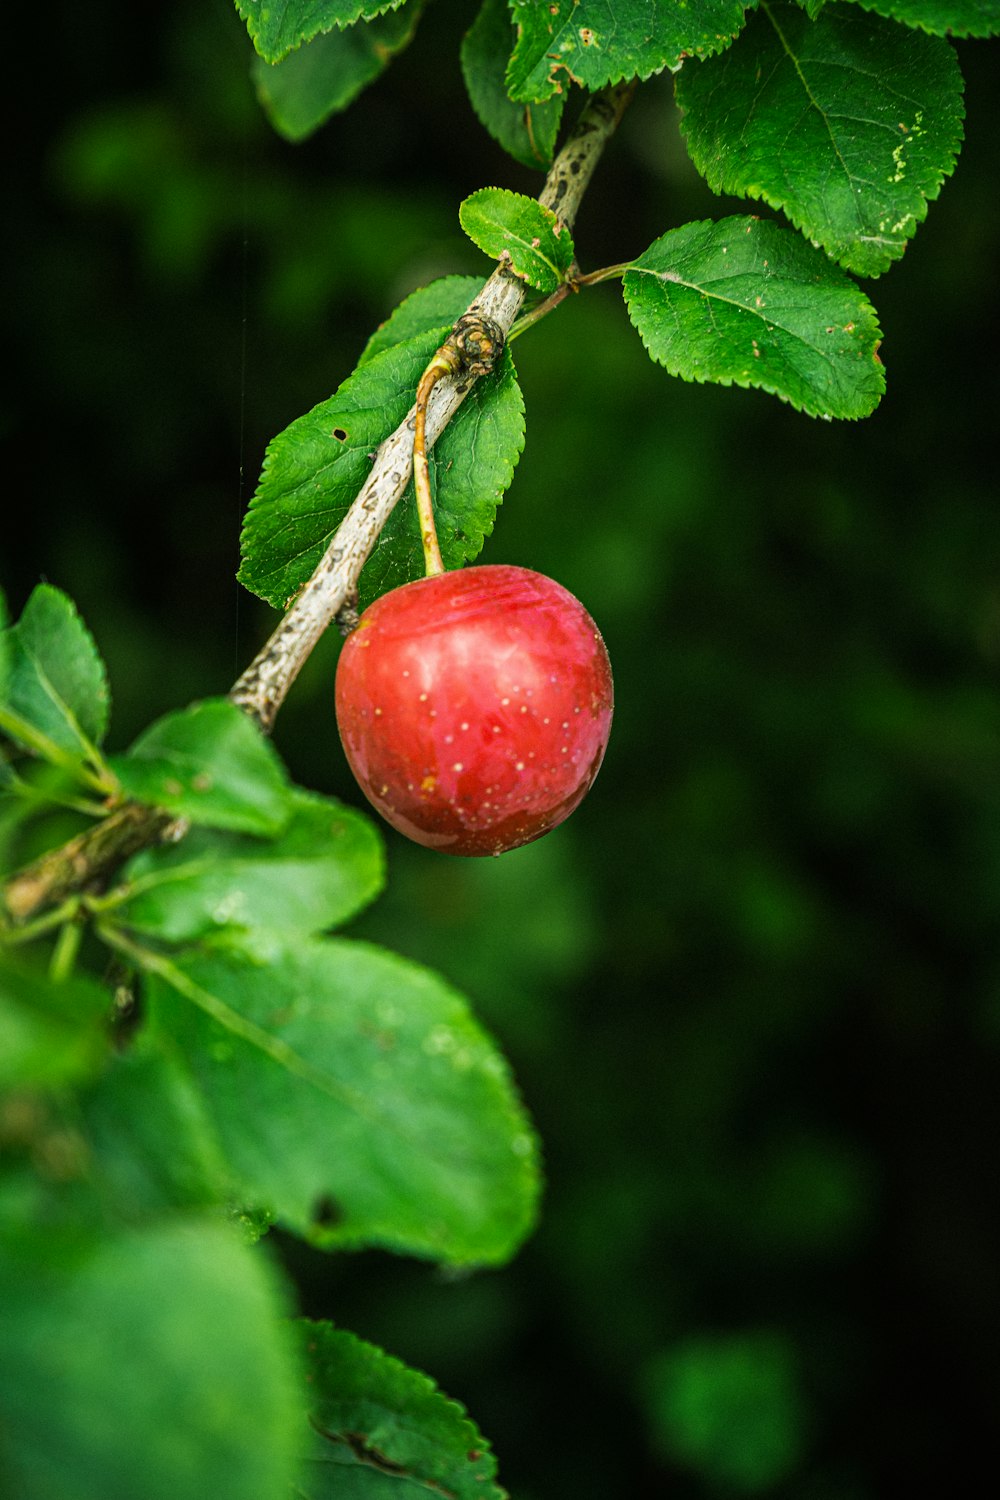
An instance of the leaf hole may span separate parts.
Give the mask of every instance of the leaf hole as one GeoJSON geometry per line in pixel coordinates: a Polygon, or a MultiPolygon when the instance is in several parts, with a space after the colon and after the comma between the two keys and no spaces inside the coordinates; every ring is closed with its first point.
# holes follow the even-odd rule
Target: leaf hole
{"type": "Polygon", "coordinates": [[[313,1205],[311,1213],[311,1222],[316,1228],[323,1229],[333,1228],[344,1222],[346,1215],[343,1208],[331,1194],[323,1194],[318,1197],[313,1205]]]}
{"type": "Polygon", "coordinates": [[[345,442],[349,436],[348,431],[341,427],[337,427],[332,430],[332,435],[338,442],[345,442]]]}

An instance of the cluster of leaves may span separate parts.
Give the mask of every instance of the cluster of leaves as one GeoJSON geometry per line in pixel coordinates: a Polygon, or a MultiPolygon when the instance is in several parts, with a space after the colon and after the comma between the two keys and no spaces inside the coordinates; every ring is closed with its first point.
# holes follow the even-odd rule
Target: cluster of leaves
{"type": "Polygon", "coordinates": [[[503,1059],[458,994],[432,973],[373,946],[330,935],[379,892],[384,869],[379,836],[365,816],[292,785],[268,740],[225,698],[200,702],[149,727],[125,754],[104,755],[109,699],[105,669],[90,634],[64,593],[42,584],[2,637],[0,722],[6,741],[0,833],[6,870],[75,829],[97,828],[137,803],[164,810],[187,835],[136,855],[106,889],[80,891],[7,931],[0,977],[0,1304],[6,1335],[0,1386],[0,1471],[6,1492],[21,1495],[281,1495],[297,1474],[301,1495],[376,1493],[373,1476],[411,1477],[464,1497],[496,1495],[488,1449],[465,1418],[422,1377],[341,1331],[323,1326],[288,1335],[286,1290],[256,1240],[272,1222],[325,1248],[377,1245],[459,1266],[508,1258],[531,1226],[539,1182],[534,1137],[503,1059]]]}
{"type": "MultiPolygon", "coordinates": [[[[355,371],[330,398],[296,421],[269,444],[261,480],[247,515],[243,535],[243,563],[238,577],[247,587],[279,608],[308,579],[367,476],[375,450],[407,415],[420,374],[482,284],[473,278],[447,277],[410,296],[369,340],[355,371]]],[[[451,568],[477,556],[492,528],[497,506],[509,484],[524,441],[524,407],[509,351],[505,351],[499,369],[487,380],[480,381],[436,445],[434,454],[435,508],[440,543],[445,564],[451,568]]],[[[419,524],[410,483],[408,499],[396,509],[362,575],[360,594],[362,606],[387,590],[424,574],[419,524]]]]}
{"type": "MultiPolygon", "coordinates": [[[[689,154],[713,191],[764,201],[791,222],[733,216],[671,228],[628,264],[581,277],[571,234],[555,215],[524,195],[492,188],[476,193],[461,206],[461,224],[475,243],[525,282],[530,318],[585,281],[619,273],[629,316],[652,359],[682,379],[758,388],[815,417],[856,419],[871,414],[885,389],[876,312],[851,275],[878,276],[899,258],[954,165],[962,137],[962,78],[950,34],[984,36],[1000,30],[997,0],[867,0],[862,3],[714,0],[653,7],[635,0],[616,6],[613,27],[599,0],[486,0],[462,42],[462,65],[472,105],[487,130],[519,161],[545,168],[552,160],[569,95],[672,69],[689,154]]],[[[406,414],[421,368],[477,288],[451,277],[412,296],[378,333],[338,392],[273,440],[244,531],[241,580],[278,607],[307,579],[366,474],[371,453],[406,414]]],[[[277,128],[298,139],[369,83],[416,26],[419,2],[389,7],[384,0],[307,0],[281,6],[237,0],[258,54],[254,67],[260,95],[277,128]]],[[[521,406],[509,355],[439,445],[435,478],[445,561],[454,566],[478,554],[524,442],[521,406]]],[[[362,576],[362,601],[420,574],[419,534],[412,504],[403,505],[362,576]]]]}

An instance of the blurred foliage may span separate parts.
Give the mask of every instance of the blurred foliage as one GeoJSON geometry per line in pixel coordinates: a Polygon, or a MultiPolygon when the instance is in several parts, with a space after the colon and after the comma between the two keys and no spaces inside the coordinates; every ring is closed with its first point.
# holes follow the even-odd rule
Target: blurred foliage
{"type": "Polygon", "coordinates": [[[796,1468],[802,1450],[805,1424],[792,1352],[782,1337],[759,1333],[725,1338],[698,1338],[679,1343],[652,1362],[647,1375],[649,1415],[654,1440],[671,1458],[703,1475],[709,1492],[754,1494],[768,1491],[796,1468]]]}
{"type": "MultiPolygon", "coordinates": [[[[646,360],[611,284],[576,297],[515,346],[527,408],[527,446],[485,556],[549,571],[580,596],[603,627],[616,673],[617,721],[598,786],[571,821],[548,839],[496,861],[449,862],[389,837],[389,894],[351,930],[432,964],[465,989],[508,1051],[547,1148],[548,1193],[540,1232],[511,1268],[456,1281],[389,1256],[330,1257],[285,1243],[306,1314],[331,1317],[433,1374],[493,1438],[507,1486],[522,1500],[761,1493],[798,1500],[865,1500],[957,1476],[991,1453],[999,1390],[1000,1281],[994,1162],[1000,1129],[1000,580],[993,429],[1000,213],[993,111],[998,57],[985,43],[958,46],[967,81],[967,140],[957,171],[897,268],[868,287],[884,328],[888,395],[866,423],[817,424],[756,393],[680,385],[646,360]]],[[[121,749],[157,714],[227,688],[274,618],[233,584],[240,521],[268,437],[337,387],[394,303],[434,275],[487,270],[457,224],[461,198],[488,184],[534,193],[541,178],[507,160],[470,114],[456,58],[468,7],[432,5],[412,46],[351,110],[301,148],[270,134],[253,96],[247,39],[228,0],[185,0],[133,24],[123,4],[99,0],[95,14],[58,3],[47,33],[45,99],[27,89],[7,170],[17,214],[3,245],[8,366],[16,375],[1,404],[8,500],[0,572],[16,612],[39,575],[68,590],[101,640],[117,687],[111,745],[121,749]]],[[[641,90],[584,204],[575,235],[584,270],[630,257],[676,223],[726,213],[687,164],[666,77],[641,90]]],[[[316,652],[279,721],[277,743],[300,781],[357,802],[333,728],[334,638],[316,652]]]]}

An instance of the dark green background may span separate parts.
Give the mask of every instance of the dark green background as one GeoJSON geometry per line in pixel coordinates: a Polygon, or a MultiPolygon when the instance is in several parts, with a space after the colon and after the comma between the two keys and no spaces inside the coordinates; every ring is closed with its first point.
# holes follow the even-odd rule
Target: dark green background
{"type": "MultiPolygon", "coordinates": [[[[976,1457],[992,1462],[1000,1339],[996,1158],[1000,1121],[1000,562],[996,518],[998,192],[996,45],[960,44],[968,85],[967,142],[956,173],[899,266],[867,287],[881,315],[889,394],[865,424],[818,424],[757,393],[682,386],[648,363],[611,283],[574,299],[515,346],[527,407],[528,443],[485,557],[548,571],[581,596],[604,630],[616,673],[617,723],[597,788],[569,824],[541,843],[497,861],[449,862],[388,835],[390,892],[353,930],[428,961],[464,987],[511,1057],[546,1146],[548,1186],[542,1227],[510,1269],[457,1281],[389,1256],[327,1258],[281,1243],[309,1314],[329,1316],[426,1369],[468,1407],[498,1448],[503,1479],[520,1500],[762,1494],[806,1500],[876,1500],[931,1480],[954,1494],[976,1457]]],[[[18,126],[6,152],[4,486],[0,573],[16,610],[40,575],[72,593],[110,661],[116,749],[161,711],[227,688],[274,618],[234,585],[240,519],[268,438],[349,374],[366,336],[405,293],[439,274],[489,269],[458,229],[459,200],[486,184],[536,193],[541,179],[506,159],[473,118],[462,93],[456,49],[473,8],[444,0],[430,8],[413,48],[356,106],[303,148],[282,144],[261,118],[248,83],[249,42],[227,0],[176,3],[154,12],[101,0],[87,8],[57,2],[9,57],[18,126]]],[[[673,225],[745,207],[712,199],[685,159],[666,78],[644,86],[601,168],[576,228],[584,270],[631,257],[673,225]]],[[[319,648],[281,717],[275,739],[299,780],[358,802],[335,738],[332,639],[319,648]]]]}

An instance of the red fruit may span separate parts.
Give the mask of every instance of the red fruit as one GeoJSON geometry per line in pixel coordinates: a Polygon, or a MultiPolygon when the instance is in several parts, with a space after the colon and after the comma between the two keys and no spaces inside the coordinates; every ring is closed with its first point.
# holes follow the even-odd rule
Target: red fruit
{"type": "Polygon", "coordinates": [[[366,611],[342,648],[336,679],[336,717],[348,762],[366,797],[393,827],[418,843],[455,855],[499,854],[537,838],[561,823],[579,804],[597,775],[609,736],[613,702],[612,676],[606,648],[591,617],[575,597],[553,580],[521,567],[491,564],[430,576],[381,596],[366,611]]]}

